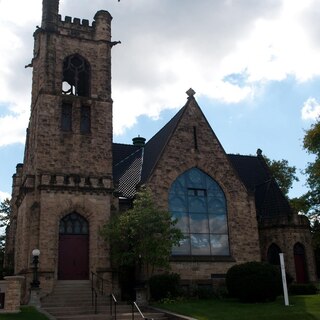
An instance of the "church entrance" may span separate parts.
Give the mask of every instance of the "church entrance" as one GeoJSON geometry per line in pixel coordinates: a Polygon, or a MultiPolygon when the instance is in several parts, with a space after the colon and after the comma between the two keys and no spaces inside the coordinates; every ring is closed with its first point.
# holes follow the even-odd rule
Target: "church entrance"
{"type": "Polygon", "coordinates": [[[59,245],[58,268],[58,280],[82,280],[89,279],[89,243],[88,224],[87,220],[76,212],[67,215],[60,220],[59,231],[59,245]]]}

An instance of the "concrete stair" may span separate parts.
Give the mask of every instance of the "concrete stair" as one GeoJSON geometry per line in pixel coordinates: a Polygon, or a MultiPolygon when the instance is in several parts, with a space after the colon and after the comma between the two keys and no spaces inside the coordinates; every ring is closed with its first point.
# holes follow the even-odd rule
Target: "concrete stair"
{"type": "MultiPolygon", "coordinates": [[[[110,314],[110,304],[109,297],[107,296],[98,295],[97,302],[97,313],[95,313],[94,306],[92,306],[92,299],[91,284],[90,280],[62,280],[57,282],[52,294],[46,297],[42,301],[42,309],[51,316],[52,319],[61,320],[104,320],[113,319],[110,314]]],[[[132,320],[132,309],[131,305],[123,304],[117,304],[117,320],[132,320]]],[[[150,319],[151,318],[157,320],[162,320],[166,319],[164,314],[159,312],[153,312],[147,311],[143,311],[145,317],[150,319]]],[[[140,313],[134,312],[134,319],[142,319],[140,313]]]]}

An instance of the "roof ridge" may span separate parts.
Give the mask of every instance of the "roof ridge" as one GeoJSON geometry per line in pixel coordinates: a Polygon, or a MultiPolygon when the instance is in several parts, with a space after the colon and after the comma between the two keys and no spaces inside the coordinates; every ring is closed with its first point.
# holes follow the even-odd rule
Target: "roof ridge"
{"type": "Polygon", "coordinates": [[[149,157],[148,160],[150,161],[143,161],[142,178],[141,180],[143,184],[152,173],[156,165],[161,157],[166,146],[182,117],[185,111],[191,100],[195,99],[188,98],[188,99],[184,106],[175,114],[173,118],[172,118],[145,144],[145,150],[154,148],[157,144],[156,152],[152,153],[152,152],[148,154],[154,154],[153,158],[149,157]]]}

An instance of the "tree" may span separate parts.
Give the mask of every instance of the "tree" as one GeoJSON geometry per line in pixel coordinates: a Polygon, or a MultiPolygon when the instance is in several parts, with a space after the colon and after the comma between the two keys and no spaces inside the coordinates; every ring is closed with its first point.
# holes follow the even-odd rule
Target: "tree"
{"type": "Polygon", "coordinates": [[[305,172],[308,175],[307,182],[310,189],[308,193],[304,196],[309,207],[309,214],[314,218],[319,217],[320,213],[320,124],[319,119],[315,124],[314,123],[308,131],[307,129],[303,142],[303,148],[310,154],[314,154],[315,158],[314,162],[309,162],[305,172]]]}
{"type": "MultiPolygon", "coordinates": [[[[9,225],[10,221],[11,207],[10,200],[7,198],[1,202],[0,205],[0,228],[5,228],[9,225]]],[[[5,233],[4,233],[0,235],[0,250],[3,251],[4,251],[5,243],[5,237],[6,237],[5,233]]]]}
{"type": "Polygon", "coordinates": [[[299,181],[298,177],[296,175],[296,167],[294,166],[290,166],[287,160],[281,159],[283,160],[270,160],[268,157],[264,156],[264,158],[273,176],[277,182],[280,188],[285,195],[288,196],[289,191],[294,181],[299,181]]]}
{"type": "Polygon", "coordinates": [[[172,246],[178,245],[183,236],[180,230],[175,227],[176,221],[173,220],[170,213],[157,207],[153,200],[151,191],[147,188],[142,188],[137,194],[133,204],[133,208],[119,214],[113,216],[107,224],[102,228],[102,234],[109,243],[111,247],[111,257],[113,262],[118,266],[151,266],[152,270],[156,267],[165,268],[169,268],[169,260],[171,253],[172,246]]]}
{"type": "MultiPolygon", "coordinates": [[[[5,231],[9,225],[10,221],[11,207],[10,200],[7,198],[0,203],[0,228],[5,228],[5,231]]],[[[3,233],[0,236],[0,278],[2,278],[4,274],[4,273],[8,273],[8,270],[4,270],[3,264],[4,266],[5,248],[6,232],[1,232],[3,233]]]]}

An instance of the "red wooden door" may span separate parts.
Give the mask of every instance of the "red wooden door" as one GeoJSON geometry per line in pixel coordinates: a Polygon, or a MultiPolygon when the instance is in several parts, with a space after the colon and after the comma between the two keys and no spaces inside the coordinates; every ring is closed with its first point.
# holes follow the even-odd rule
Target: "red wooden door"
{"type": "Polygon", "coordinates": [[[59,241],[59,250],[58,273],[58,278],[62,280],[83,280],[89,278],[89,269],[88,248],[89,250],[88,241],[88,235],[66,235],[60,234],[59,241]]]}
{"type": "Polygon", "coordinates": [[[306,283],[307,281],[307,277],[305,265],[305,257],[306,256],[302,255],[295,254],[294,257],[295,266],[296,274],[296,279],[297,283],[306,283]]]}

